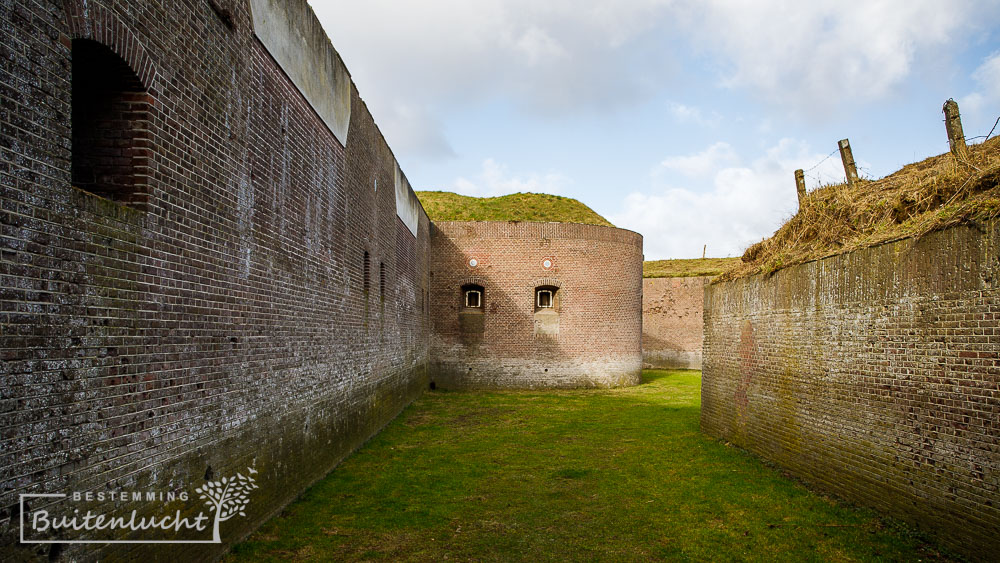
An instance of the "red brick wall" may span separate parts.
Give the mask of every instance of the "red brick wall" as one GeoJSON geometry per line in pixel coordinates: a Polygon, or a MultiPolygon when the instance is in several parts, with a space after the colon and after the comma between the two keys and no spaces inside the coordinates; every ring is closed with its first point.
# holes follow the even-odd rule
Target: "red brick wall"
{"type": "Polygon", "coordinates": [[[975,559],[994,560],[1000,551],[1000,246],[1000,222],[969,227],[959,227],[785,269],[769,277],[761,276],[708,286],[705,303],[705,340],[701,422],[703,430],[764,456],[810,482],[854,502],[867,505],[914,524],[975,559]]]}
{"type": "MultiPolygon", "coordinates": [[[[211,474],[220,479],[256,462],[259,486],[244,516],[223,523],[222,538],[228,543],[259,524],[379,429],[426,386],[427,320],[420,298],[427,285],[428,221],[421,213],[416,239],[397,218],[393,191],[395,160],[356,90],[352,90],[350,129],[346,146],[339,143],[255,37],[245,3],[215,0],[231,11],[232,29],[207,1],[4,0],[0,2],[0,106],[0,376],[4,382],[0,399],[0,552],[46,556],[49,545],[16,548],[17,520],[12,510],[21,494],[96,490],[190,491],[211,474]],[[71,188],[72,42],[89,37],[108,46],[129,65],[149,95],[148,203],[138,210],[71,188]],[[386,269],[386,298],[363,293],[363,252],[386,269]]],[[[182,560],[211,558],[226,546],[164,546],[159,555],[182,560]]],[[[106,557],[140,558],[156,548],[121,545],[102,548],[106,557]]],[[[97,554],[87,546],[67,546],[63,556],[93,558],[97,554]]]]}
{"type": "Polygon", "coordinates": [[[711,277],[687,277],[683,278],[647,278],[643,280],[643,328],[642,347],[644,364],[653,368],[680,369],[701,369],[702,364],[703,310],[704,290],[711,277]]]}
{"type": "Polygon", "coordinates": [[[444,387],[519,388],[609,386],[638,384],[641,370],[641,302],[642,240],[639,234],[615,228],[572,224],[505,222],[435,222],[431,236],[432,374],[435,384],[444,387]],[[486,290],[481,333],[465,330],[460,322],[461,287],[469,282],[482,286],[486,290]],[[535,312],[535,287],[544,285],[557,286],[558,334],[553,333],[553,319],[539,319],[535,312]],[[477,267],[468,265],[471,258],[477,259],[477,267]],[[545,269],[544,260],[551,260],[551,268],[545,269]]]}

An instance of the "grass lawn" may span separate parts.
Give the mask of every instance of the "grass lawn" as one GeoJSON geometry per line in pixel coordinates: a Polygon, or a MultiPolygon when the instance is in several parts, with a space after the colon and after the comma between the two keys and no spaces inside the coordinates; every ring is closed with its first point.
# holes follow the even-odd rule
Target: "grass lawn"
{"type": "Polygon", "coordinates": [[[850,508],[814,493],[745,452],[705,437],[699,432],[700,373],[695,371],[647,371],[639,387],[610,390],[514,392],[426,392],[387,428],[229,554],[225,561],[346,560],[491,560],[565,561],[674,559],[714,561],[747,560],[823,561],[940,559],[939,554],[913,536],[888,528],[870,512],[850,508]]]}

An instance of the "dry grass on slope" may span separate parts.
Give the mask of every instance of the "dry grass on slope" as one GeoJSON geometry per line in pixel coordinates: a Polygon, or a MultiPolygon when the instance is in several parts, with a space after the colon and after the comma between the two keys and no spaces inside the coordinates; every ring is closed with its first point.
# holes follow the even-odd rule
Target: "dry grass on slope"
{"type": "Polygon", "coordinates": [[[768,274],[788,266],[904,238],[915,237],[954,225],[989,220],[1000,216],[1000,138],[993,138],[981,144],[970,146],[970,158],[962,163],[949,152],[904,167],[895,173],[875,181],[863,180],[853,187],[843,184],[824,186],[808,194],[801,209],[770,238],[749,247],[738,266],[719,277],[718,282],[761,273],[768,274]]]}
{"type": "Polygon", "coordinates": [[[702,259],[674,259],[643,262],[643,278],[716,276],[740,263],[740,258],[704,258],[702,259]]]}

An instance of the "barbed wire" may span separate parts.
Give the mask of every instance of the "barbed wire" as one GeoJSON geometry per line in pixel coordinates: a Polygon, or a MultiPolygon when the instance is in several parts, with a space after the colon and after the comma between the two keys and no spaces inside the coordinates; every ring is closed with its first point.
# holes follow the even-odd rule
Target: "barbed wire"
{"type": "Polygon", "coordinates": [[[839,151],[839,148],[833,151],[813,166],[809,168],[804,170],[804,173],[812,170],[816,168],[822,164],[831,157],[839,151]]]}
{"type": "MultiPolygon", "coordinates": [[[[828,160],[839,151],[839,148],[834,150],[814,165],[808,168],[803,170],[803,177],[815,181],[818,186],[822,186],[826,180],[821,174],[811,174],[809,173],[817,168],[828,160]]],[[[983,135],[964,138],[968,141],[979,139],[989,140],[1000,124],[1000,116],[998,116],[993,126],[987,134],[983,135]]],[[[870,168],[855,163],[856,168],[864,173],[865,178],[870,180],[874,176],[870,168]]],[[[834,183],[838,182],[840,178],[836,177],[830,182],[834,183]]]]}
{"type": "Polygon", "coordinates": [[[973,137],[966,137],[965,139],[968,141],[983,138],[984,142],[990,138],[995,130],[998,124],[1000,124],[1000,117],[998,117],[990,131],[987,135],[983,136],[982,135],[973,137]]]}

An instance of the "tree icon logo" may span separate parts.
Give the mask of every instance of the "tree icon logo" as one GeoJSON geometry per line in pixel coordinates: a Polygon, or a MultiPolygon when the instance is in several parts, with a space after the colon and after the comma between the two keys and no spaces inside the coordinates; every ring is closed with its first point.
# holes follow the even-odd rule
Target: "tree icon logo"
{"type": "Polygon", "coordinates": [[[213,543],[221,543],[219,527],[221,522],[228,520],[236,515],[246,516],[244,511],[249,502],[249,492],[258,488],[253,475],[258,473],[253,467],[249,467],[247,477],[240,473],[229,479],[225,477],[218,481],[210,481],[203,486],[195,489],[201,499],[205,499],[205,504],[214,507],[215,511],[213,538],[213,543]]]}

